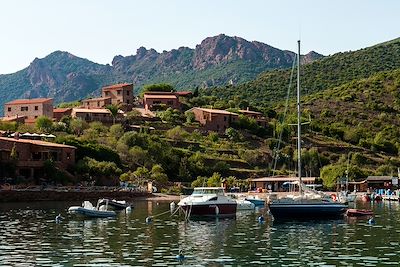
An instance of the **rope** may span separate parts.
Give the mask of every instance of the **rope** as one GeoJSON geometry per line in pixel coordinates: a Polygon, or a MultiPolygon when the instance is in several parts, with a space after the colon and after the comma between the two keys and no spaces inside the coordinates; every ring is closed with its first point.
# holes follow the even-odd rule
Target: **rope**
{"type": "Polygon", "coordinates": [[[162,212],[162,213],[155,215],[146,217],[149,218],[153,218],[163,215],[167,213],[170,213],[170,210],[169,210],[165,212],[162,212]]]}
{"type": "MultiPolygon", "coordinates": [[[[281,123],[282,123],[282,125],[285,120],[288,109],[288,105],[290,96],[290,90],[292,86],[293,77],[294,75],[294,71],[296,63],[296,59],[293,61],[290,79],[286,97],[285,108],[283,116],[281,123]]],[[[282,130],[279,135],[278,143],[275,149],[274,150],[275,154],[274,155],[274,166],[272,170],[272,176],[274,176],[278,159],[278,151],[279,151],[282,140],[283,130],[282,130]]]]}

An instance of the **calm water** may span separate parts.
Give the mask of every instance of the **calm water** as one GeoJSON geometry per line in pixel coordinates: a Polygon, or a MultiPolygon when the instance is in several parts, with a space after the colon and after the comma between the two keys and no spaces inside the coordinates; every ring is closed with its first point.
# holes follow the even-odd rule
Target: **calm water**
{"type": "Polygon", "coordinates": [[[362,208],[372,208],[375,212],[376,225],[369,225],[367,219],[314,222],[289,222],[280,224],[268,221],[262,224],[257,222],[257,218],[263,210],[241,213],[234,219],[184,222],[176,217],[172,218],[167,214],[156,218],[152,224],[145,224],[145,218],[150,214],[159,214],[169,209],[169,202],[160,202],[142,201],[134,204],[134,208],[131,214],[120,213],[115,219],[95,219],[85,220],[67,215],[66,210],[69,206],[81,203],[56,202],[16,203],[0,204],[0,266],[168,266],[172,265],[195,266],[364,266],[398,266],[400,258],[397,253],[400,241],[400,228],[398,224],[400,217],[399,203],[358,204],[362,208]],[[58,213],[62,213],[66,220],[57,225],[53,219],[58,213]],[[176,260],[179,249],[183,249],[186,257],[182,263],[176,260]]]}

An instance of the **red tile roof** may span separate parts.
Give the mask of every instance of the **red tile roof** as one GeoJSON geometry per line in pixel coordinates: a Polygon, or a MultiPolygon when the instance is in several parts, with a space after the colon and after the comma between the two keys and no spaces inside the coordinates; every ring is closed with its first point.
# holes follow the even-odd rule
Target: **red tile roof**
{"type": "Polygon", "coordinates": [[[133,86],[133,84],[131,83],[120,83],[122,84],[117,84],[103,87],[102,89],[104,90],[113,89],[120,88],[128,86],[133,86]]]}
{"type": "Polygon", "coordinates": [[[145,92],[144,97],[146,99],[177,99],[177,96],[175,95],[171,95],[165,94],[163,95],[159,94],[161,95],[146,94],[145,92]]]}
{"type": "Polygon", "coordinates": [[[97,98],[90,98],[82,100],[82,102],[88,102],[97,101],[101,101],[109,99],[111,99],[111,97],[101,97],[97,98]]]}
{"type": "Polygon", "coordinates": [[[3,137],[0,137],[0,141],[14,142],[21,143],[25,143],[43,146],[51,147],[70,148],[76,149],[76,147],[72,146],[55,143],[48,142],[44,141],[37,140],[23,139],[19,139],[3,137]]]}
{"type": "Polygon", "coordinates": [[[5,103],[5,105],[12,105],[29,104],[36,104],[48,102],[54,100],[51,98],[36,98],[32,99],[18,99],[5,103]]]}
{"type": "Polygon", "coordinates": [[[191,109],[188,111],[195,109],[196,109],[207,112],[215,114],[220,114],[229,115],[238,116],[238,114],[224,110],[214,109],[203,108],[195,107],[191,109]]]}
{"type": "Polygon", "coordinates": [[[72,108],[54,108],[53,111],[53,113],[62,113],[72,110],[72,108]]]}
{"type": "Polygon", "coordinates": [[[176,92],[176,95],[181,96],[185,96],[192,95],[192,92],[188,91],[179,91],[181,92],[176,92]]]}

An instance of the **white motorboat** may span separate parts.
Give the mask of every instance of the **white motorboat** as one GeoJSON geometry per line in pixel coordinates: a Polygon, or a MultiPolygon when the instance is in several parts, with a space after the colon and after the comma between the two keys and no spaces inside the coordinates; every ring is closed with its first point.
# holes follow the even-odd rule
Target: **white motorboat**
{"type": "Polygon", "coordinates": [[[238,205],[236,201],[230,197],[226,196],[222,187],[200,187],[194,189],[193,193],[189,196],[182,199],[178,204],[179,207],[183,209],[187,217],[192,216],[222,217],[235,217],[237,208],[238,205]]]}
{"type": "Polygon", "coordinates": [[[84,201],[81,206],[71,206],[68,210],[69,213],[72,214],[80,215],[88,217],[99,218],[113,217],[116,216],[116,212],[111,210],[108,210],[108,202],[105,203],[105,205],[100,205],[100,201],[98,201],[98,204],[95,208],[90,201],[84,201]]]}

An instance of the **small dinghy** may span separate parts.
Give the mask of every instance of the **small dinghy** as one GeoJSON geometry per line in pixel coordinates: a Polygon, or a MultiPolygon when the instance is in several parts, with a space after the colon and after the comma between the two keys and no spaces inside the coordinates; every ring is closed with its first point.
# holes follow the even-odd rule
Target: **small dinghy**
{"type": "Polygon", "coordinates": [[[264,206],[265,204],[265,199],[261,199],[257,197],[259,196],[249,196],[245,198],[245,200],[250,202],[254,204],[256,206],[264,206]]]}
{"type": "Polygon", "coordinates": [[[350,217],[355,217],[368,216],[372,216],[373,214],[372,210],[360,209],[348,209],[346,213],[347,216],[350,217]]]}
{"type": "Polygon", "coordinates": [[[80,215],[88,217],[97,218],[101,218],[112,217],[116,216],[116,215],[115,211],[108,210],[108,205],[100,205],[100,200],[98,203],[96,207],[94,207],[90,201],[84,201],[81,206],[71,206],[68,210],[69,213],[72,214],[80,215]]]}
{"type": "Polygon", "coordinates": [[[237,204],[237,210],[254,210],[255,208],[255,204],[243,199],[238,199],[236,200],[237,204]]]}
{"type": "Polygon", "coordinates": [[[100,199],[99,201],[99,205],[106,205],[108,202],[108,207],[115,210],[123,210],[130,206],[125,200],[118,200],[112,199],[114,200],[106,199],[100,199]]]}

